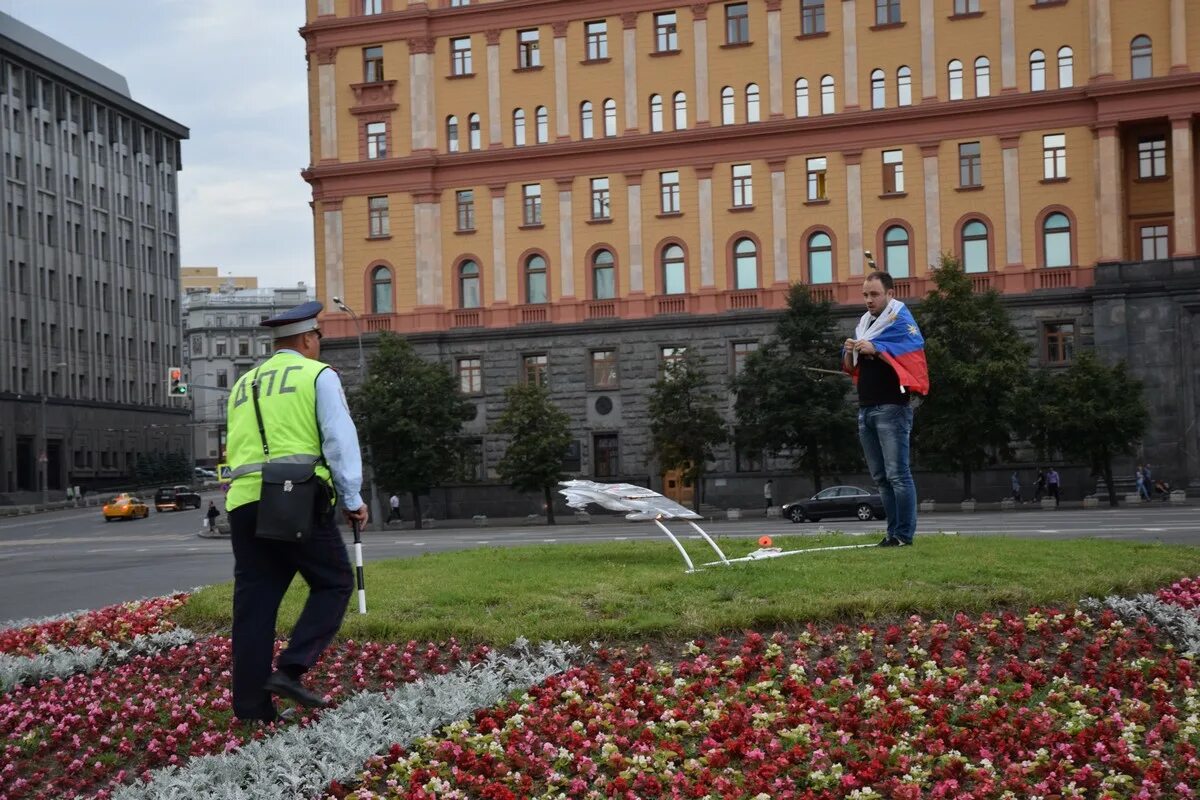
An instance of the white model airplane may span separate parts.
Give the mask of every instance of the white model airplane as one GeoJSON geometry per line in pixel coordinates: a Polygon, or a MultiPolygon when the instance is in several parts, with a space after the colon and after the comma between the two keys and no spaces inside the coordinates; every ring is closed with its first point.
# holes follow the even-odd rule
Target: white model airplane
{"type": "Polygon", "coordinates": [[[653,521],[673,543],[684,560],[689,574],[696,570],[691,558],[676,536],[666,526],[662,520],[685,519],[715,551],[720,561],[706,562],[703,566],[728,565],[735,563],[761,560],[791,555],[829,550],[856,549],[874,545],[855,545],[785,551],[777,547],[771,547],[769,537],[760,538],[760,548],[745,557],[729,559],[713,539],[693,520],[702,519],[701,515],[650,489],[626,483],[609,484],[583,480],[561,481],[559,492],[564,495],[568,506],[582,511],[592,502],[610,510],[627,512],[625,518],[632,521],[653,521]]]}

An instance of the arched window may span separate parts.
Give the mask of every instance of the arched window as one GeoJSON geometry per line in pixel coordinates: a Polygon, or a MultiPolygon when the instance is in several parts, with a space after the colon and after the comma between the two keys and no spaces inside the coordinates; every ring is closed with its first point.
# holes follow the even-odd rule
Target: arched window
{"type": "Polygon", "coordinates": [[[961,233],[961,248],[964,271],[969,273],[980,272],[987,272],[990,267],[988,229],[985,223],[978,219],[972,219],[963,225],[961,233]]]}
{"type": "Polygon", "coordinates": [[[595,252],[592,257],[592,277],[593,299],[600,300],[611,299],[615,298],[615,272],[613,255],[609,250],[601,249],[595,252]]]}
{"type": "Polygon", "coordinates": [[[990,95],[990,62],[987,57],[981,56],[974,61],[975,83],[975,97],[986,97],[990,95]]]}
{"type": "Polygon", "coordinates": [[[535,112],[536,138],[537,143],[542,144],[549,142],[549,131],[548,110],[543,106],[538,106],[535,112]]]}
{"type": "Polygon", "coordinates": [[[761,121],[760,104],[760,95],[758,85],[753,83],[746,86],[746,121],[750,123],[761,121]]]}
{"type": "Polygon", "coordinates": [[[458,272],[459,292],[459,307],[464,309],[477,308],[481,306],[480,273],[478,265],[473,260],[465,260],[460,264],[458,272]]]}
{"type": "Polygon", "coordinates": [[[795,83],[795,93],[796,117],[807,117],[809,114],[809,88],[807,78],[798,78],[795,83]]]}
{"type": "Polygon", "coordinates": [[[683,294],[686,290],[686,263],[684,249],[676,244],[667,244],[662,251],[662,258],[663,294],[683,294]]]}
{"type": "Polygon", "coordinates": [[[736,106],[735,99],[735,93],[733,88],[727,86],[722,89],[721,95],[722,101],[722,125],[729,125],[735,124],[735,110],[736,106]]]}
{"type": "Polygon", "coordinates": [[[906,66],[900,66],[897,71],[897,98],[899,106],[912,106],[912,73],[910,67],[906,66]]]}
{"type": "Polygon", "coordinates": [[[452,153],[459,152],[459,131],[458,120],[456,116],[452,115],[447,117],[446,124],[447,151],[452,153]]]}
{"type": "Polygon", "coordinates": [[[736,241],[734,247],[735,271],[735,289],[753,289],[758,287],[758,261],[757,248],[755,242],[748,238],[743,238],[736,241]]]}
{"type": "Polygon", "coordinates": [[[872,71],[870,79],[871,83],[871,107],[874,109],[886,108],[886,87],[885,74],[882,69],[876,69],[872,71]]]}
{"type": "Polygon", "coordinates": [[[888,228],[884,235],[884,269],[895,278],[908,278],[910,274],[910,243],[908,231],[902,226],[896,225],[888,228]]]}
{"type": "Polygon", "coordinates": [[[835,113],[835,82],[833,77],[829,75],[824,75],[821,80],[821,114],[830,114],[835,113]]]}
{"type": "Polygon", "coordinates": [[[682,92],[675,92],[673,97],[674,111],[674,130],[685,130],[688,125],[687,102],[686,93],[682,92]]]}
{"type": "Polygon", "coordinates": [[[948,65],[949,95],[950,100],[959,100],[963,99],[963,66],[961,61],[956,59],[950,61],[948,65]]]}
{"type": "Polygon", "coordinates": [[[393,287],[391,270],[384,266],[377,266],[371,271],[371,287],[372,293],[371,309],[373,314],[379,314],[390,313],[394,310],[393,305],[393,287]]]}
{"type": "Polygon", "coordinates": [[[479,114],[473,113],[468,116],[469,132],[469,150],[477,150],[481,149],[481,123],[479,114]]]}
{"type": "Polygon", "coordinates": [[[1073,51],[1071,47],[1067,46],[1063,46],[1057,51],[1058,65],[1058,84],[1059,88],[1068,88],[1073,86],[1073,51]]]}
{"type": "Polygon", "coordinates": [[[649,105],[650,111],[650,128],[651,132],[661,132],[664,130],[663,101],[661,95],[656,94],[651,96],[649,105]]]}
{"type": "Polygon", "coordinates": [[[1072,262],[1071,233],[1071,225],[1068,216],[1060,212],[1055,212],[1048,215],[1043,222],[1042,229],[1044,257],[1044,267],[1048,268],[1065,267],[1071,266],[1072,262]]]}
{"type": "Polygon", "coordinates": [[[535,254],[528,257],[525,264],[525,302],[531,304],[548,303],[547,263],[543,257],[535,254]]]}
{"type": "Polygon", "coordinates": [[[1152,76],[1152,42],[1149,36],[1143,35],[1137,35],[1131,42],[1131,78],[1136,79],[1148,78],[1152,76]]]}
{"type": "Polygon", "coordinates": [[[1031,52],[1029,59],[1030,69],[1030,85],[1031,91],[1042,91],[1046,89],[1045,74],[1045,57],[1043,51],[1039,50],[1035,50],[1031,52]]]}
{"type": "Polygon", "coordinates": [[[586,139],[590,139],[594,138],[593,104],[589,101],[584,101],[580,107],[580,120],[581,138],[586,139]]]}
{"type": "Polygon", "coordinates": [[[513,136],[514,146],[526,146],[526,116],[523,109],[519,108],[513,111],[513,136]]]}
{"type": "Polygon", "coordinates": [[[830,236],[823,232],[816,232],[809,237],[807,245],[807,253],[809,273],[809,282],[813,284],[833,283],[833,266],[832,243],[830,236]]]}
{"type": "Polygon", "coordinates": [[[617,104],[614,99],[609,98],[604,101],[604,135],[607,137],[613,137],[617,136],[617,104]]]}

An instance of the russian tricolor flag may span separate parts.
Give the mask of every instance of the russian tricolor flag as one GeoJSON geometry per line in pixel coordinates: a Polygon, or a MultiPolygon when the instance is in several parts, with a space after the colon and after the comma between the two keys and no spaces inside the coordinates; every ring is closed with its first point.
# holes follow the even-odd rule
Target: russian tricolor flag
{"type": "MultiPolygon", "coordinates": [[[[926,396],[930,388],[928,369],[924,349],[924,339],[910,311],[905,304],[893,298],[880,316],[873,320],[869,312],[864,314],[856,328],[855,338],[871,340],[882,359],[896,371],[902,389],[926,396]]],[[[857,358],[850,374],[857,383],[857,358]]]]}

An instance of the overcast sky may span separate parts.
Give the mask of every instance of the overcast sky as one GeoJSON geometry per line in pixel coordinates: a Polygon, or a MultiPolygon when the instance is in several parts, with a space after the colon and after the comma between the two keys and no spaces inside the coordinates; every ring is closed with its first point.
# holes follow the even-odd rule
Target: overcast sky
{"type": "Polygon", "coordinates": [[[296,31],[304,24],[304,0],[0,0],[0,10],[125,76],[134,100],[190,128],[191,138],[183,143],[183,168],[179,176],[181,264],[218,266],[222,274],[258,276],[260,286],[289,286],[302,279],[312,285],[314,274],[310,190],[299,174],[309,160],[304,42],[296,31]]]}

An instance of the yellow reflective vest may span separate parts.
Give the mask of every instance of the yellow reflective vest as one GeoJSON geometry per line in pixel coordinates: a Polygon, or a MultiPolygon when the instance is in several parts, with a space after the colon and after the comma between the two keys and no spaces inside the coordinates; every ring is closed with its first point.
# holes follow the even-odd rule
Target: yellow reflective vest
{"type": "Polygon", "coordinates": [[[316,464],[316,474],[332,488],[332,475],[322,459],[321,439],[316,408],[316,379],[329,365],[291,352],[279,352],[255,369],[238,378],[229,397],[227,411],[227,460],[232,478],[225,505],[227,511],[260,499],[262,486],[261,471],[265,458],[254,406],[252,384],[257,374],[259,387],[259,404],[271,462],[316,464]]]}

